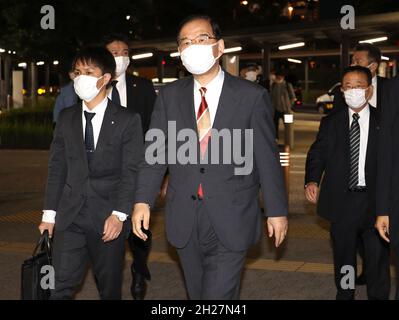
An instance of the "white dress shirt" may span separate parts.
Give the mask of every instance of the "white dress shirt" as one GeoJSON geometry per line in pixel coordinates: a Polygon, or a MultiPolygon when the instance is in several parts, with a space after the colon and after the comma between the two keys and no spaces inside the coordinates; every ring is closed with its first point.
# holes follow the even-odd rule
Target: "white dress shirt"
{"type": "Polygon", "coordinates": [[[93,128],[94,144],[95,150],[97,145],[97,144],[102,124],[104,116],[107,106],[108,102],[108,98],[106,97],[103,101],[99,103],[96,107],[90,110],[86,105],[84,101],[82,103],[83,108],[82,109],[82,120],[83,136],[84,140],[85,138],[86,118],[84,114],[84,111],[91,113],[95,113],[95,115],[92,119],[91,121],[93,128]]]}
{"type": "MultiPolygon", "coordinates": [[[[205,87],[207,89],[205,94],[205,98],[207,103],[210,114],[211,126],[213,125],[217,110],[222,89],[224,81],[224,74],[223,70],[219,67],[219,71],[216,77],[209,82],[205,87]]],[[[198,81],[194,79],[194,99],[195,115],[197,116],[198,111],[201,103],[201,94],[199,88],[203,87],[198,81]]]]}
{"type": "Polygon", "coordinates": [[[372,78],[373,94],[369,102],[371,106],[377,108],[377,76],[375,76],[372,78]]]}
{"type": "MultiPolygon", "coordinates": [[[[369,123],[370,113],[369,104],[365,108],[358,113],[359,117],[358,121],[360,129],[360,148],[359,152],[358,175],[358,186],[366,186],[365,171],[365,166],[367,149],[369,129],[369,123]]],[[[353,119],[352,115],[356,112],[349,108],[349,127],[351,126],[353,119]]]]}
{"type": "MultiPolygon", "coordinates": [[[[83,138],[85,138],[86,119],[84,113],[84,111],[92,113],[96,113],[95,114],[91,121],[93,126],[94,144],[95,148],[96,148],[101,129],[102,124],[104,116],[107,107],[108,101],[107,96],[103,101],[99,103],[96,107],[90,110],[86,105],[84,101],[82,103],[82,118],[83,138]]],[[[56,211],[52,210],[43,210],[42,222],[55,223],[56,211]]],[[[112,214],[124,219],[127,217],[127,214],[113,210],[112,214]]]]}
{"type": "MultiPolygon", "coordinates": [[[[116,87],[119,93],[120,98],[121,106],[126,107],[127,107],[127,98],[126,73],[124,72],[115,80],[119,81],[116,83],[116,87]]],[[[112,87],[111,87],[108,92],[108,98],[112,100],[112,92],[114,88],[112,87]]]]}

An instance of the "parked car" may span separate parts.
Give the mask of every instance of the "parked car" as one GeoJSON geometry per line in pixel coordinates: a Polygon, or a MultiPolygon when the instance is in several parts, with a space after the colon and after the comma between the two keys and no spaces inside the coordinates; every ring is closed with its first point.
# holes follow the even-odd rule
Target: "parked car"
{"type": "Polygon", "coordinates": [[[316,106],[319,113],[324,114],[329,112],[333,109],[334,91],[337,87],[341,85],[341,83],[339,82],[335,84],[328,90],[328,92],[316,98],[316,106]]]}

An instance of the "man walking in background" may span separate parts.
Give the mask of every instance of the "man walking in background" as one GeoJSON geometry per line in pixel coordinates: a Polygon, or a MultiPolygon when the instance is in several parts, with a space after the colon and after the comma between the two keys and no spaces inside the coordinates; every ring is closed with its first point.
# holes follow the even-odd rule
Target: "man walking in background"
{"type": "MultiPolygon", "coordinates": [[[[114,57],[116,65],[115,79],[111,83],[111,87],[108,93],[108,97],[116,104],[123,106],[129,111],[140,115],[144,137],[148,129],[154,105],[156,94],[153,86],[151,82],[145,79],[131,75],[127,71],[130,62],[128,42],[122,35],[112,35],[105,38],[104,44],[114,57]]],[[[147,261],[151,246],[151,234],[149,231],[149,240],[145,242],[131,233],[128,239],[129,246],[133,256],[133,262],[131,266],[132,280],[131,289],[131,293],[134,299],[139,300],[144,299],[146,288],[146,284],[145,280],[150,280],[151,276],[147,265],[147,261]]]]}
{"type": "Polygon", "coordinates": [[[270,91],[271,101],[274,108],[274,122],[276,133],[276,137],[278,141],[279,135],[279,122],[281,118],[284,125],[284,114],[292,114],[292,106],[295,101],[295,93],[291,83],[290,83],[285,80],[285,75],[281,70],[276,73],[276,79],[271,85],[270,91]]]}

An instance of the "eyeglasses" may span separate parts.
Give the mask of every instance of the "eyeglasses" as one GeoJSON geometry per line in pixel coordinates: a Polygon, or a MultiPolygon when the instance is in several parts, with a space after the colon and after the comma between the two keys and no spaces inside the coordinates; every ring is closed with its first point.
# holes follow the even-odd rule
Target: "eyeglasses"
{"type": "Polygon", "coordinates": [[[343,88],[344,91],[352,89],[366,89],[370,86],[360,86],[362,85],[352,86],[348,85],[344,87],[343,88]]]}
{"type": "Polygon", "coordinates": [[[192,39],[185,38],[178,40],[178,43],[179,47],[184,48],[185,48],[193,44],[207,44],[211,38],[212,39],[218,40],[216,39],[218,38],[210,36],[206,34],[202,34],[192,39]]]}

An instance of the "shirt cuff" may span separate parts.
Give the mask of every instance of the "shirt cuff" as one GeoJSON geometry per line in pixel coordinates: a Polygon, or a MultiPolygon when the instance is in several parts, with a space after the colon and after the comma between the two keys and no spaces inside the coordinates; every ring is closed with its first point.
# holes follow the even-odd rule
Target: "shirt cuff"
{"type": "Polygon", "coordinates": [[[116,215],[118,217],[123,220],[126,220],[128,216],[127,214],[117,211],[113,211],[112,214],[112,215],[116,215]]]}
{"type": "Polygon", "coordinates": [[[52,210],[43,210],[42,221],[42,222],[49,223],[55,223],[56,211],[52,210]]]}

